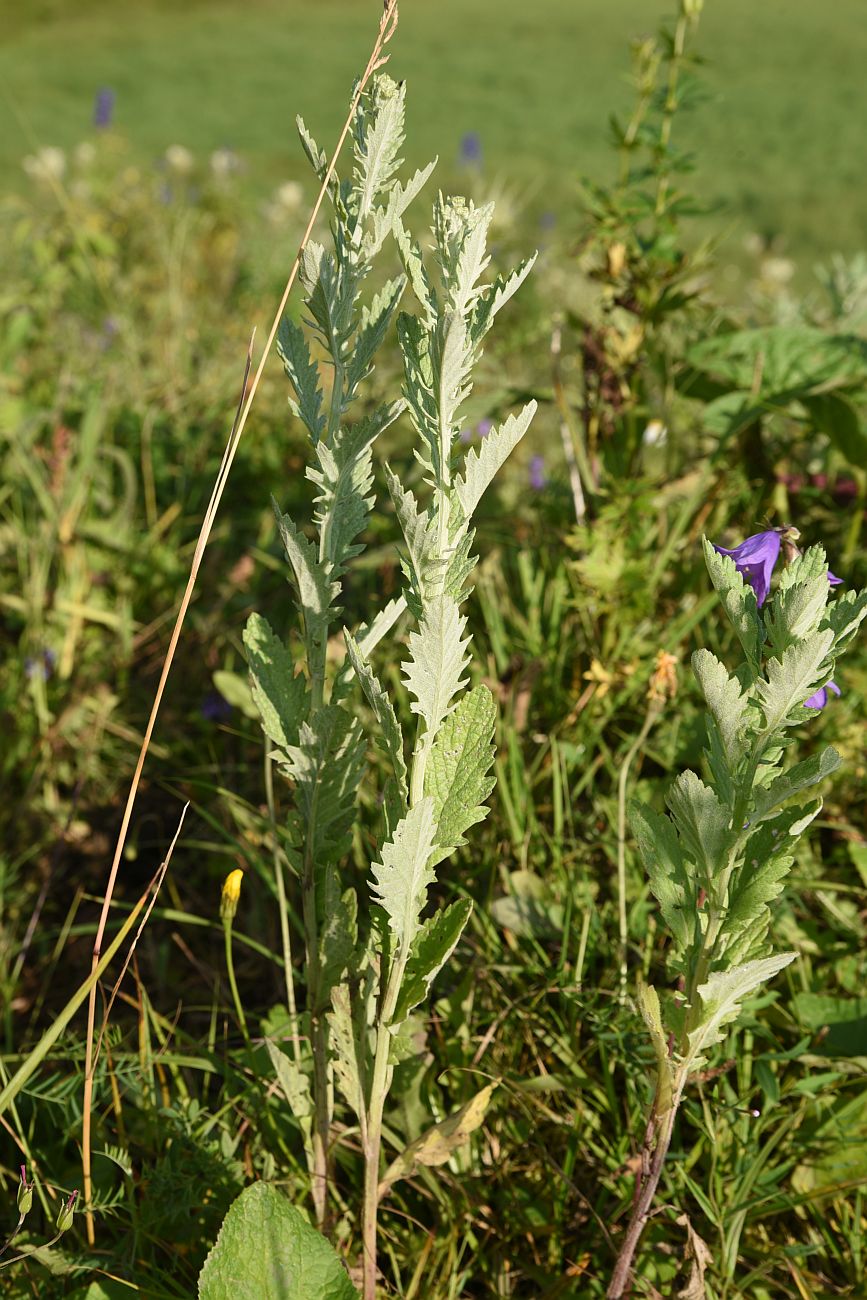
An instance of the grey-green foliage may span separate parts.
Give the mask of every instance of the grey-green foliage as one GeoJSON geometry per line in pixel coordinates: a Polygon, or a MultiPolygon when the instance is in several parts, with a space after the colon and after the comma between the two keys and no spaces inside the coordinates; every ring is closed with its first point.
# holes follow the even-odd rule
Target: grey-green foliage
{"type": "MultiPolygon", "coordinates": [[[[261,616],[251,616],[245,635],[254,694],[272,756],[293,788],[287,854],[301,881],[307,952],[305,1001],[314,1069],[273,1049],[272,1058],[281,1089],[308,1140],[311,1171],[333,1142],[330,1125],[334,1088],[357,1116],[368,1160],[378,1162],[382,1107],[394,1062],[413,1037],[401,1030],[456,946],[471,910],[465,898],[425,916],[438,865],[485,815],[493,784],[495,704],[486,686],[468,691],[469,639],[463,604],[474,565],[472,517],[485,491],[530,424],[535,402],[507,419],[464,458],[457,433],[484,337],[533,264],[485,283],[490,208],[440,196],[434,204],[432,265],[403,227],[402,216],[431,171],[427,167],[402,184],[398,179],[403,138],[404,88],[380,75],[362,97],[353,130],[354,160],[351,177],[328,184],[333,213],[331,247],[309,242],[300,267],[306,305],[301,323],[285,320],[279,335],[280,351],[291,388],[290,408],[310,433],[309,479],[314,489],[312,531],[275,509],[299,619],[299,662],[261,616]],[[424,470],[423,498],[386,466],[386,479],[403,539],[404,593],[357,629],[342,628],[346,654],[342,666],[328,672],[328,650],[340,625],[342,581],[356,555],[373,503],[374,440],[406,409],[417,436],[415,453],[424,470]],[[369,750],[361,719],[366,717],[378,755],[383,821],[370,881],[373,924],[360,934],[358,899],[343,873],[369,750]],[[420,308],[396,319],[404,369],[403,395],[355,418],[353,410],[409,282],[420,308]],[[391,651],[396,662],[404,649],[404,688],[389,692],[374,663],[377,648],[406,612],[413,622],[391,651]],[[393,232],[405,273],[361,301],[370,267],[393,232]],[[401,721],[408,696],[415,736],[406,738],[401,721]]],[[[301,141],[320,179],[325,176],[326,158],[300,122],[301,141]]]]}
{"type": "Polygon", "coordinates": [[[672,937],[671,966],[684,977],[684,996],[672,1010],[672,1026],[680,1029],[674,1062],[687,1071],[695,1069],[739,1013],[743,1000],[792,960],[795,954],[772,954],[769,941],[770,905],[781,892],[801,835],[821,809],[821,799],[804,804],[791,802],[832,774],[840,760],[831,746],[803,761],[785,765],[795,728],[816,720],[818,710],[805,708],[805,701],[832,678],[836,659],[851,641],[867,611],[867,593],[832,595],[824,550],[814,546],[785,569],[775,594],[760,611],[752,588],[745,583],[732,560],[704,542],[707,567],[744,652],[744,661],[731,672],[707,649],[695,652],[691,664],[707,705],[707,782],[690,770],[678,776],[667,795],[668,817],[635,802],[630,820],[653,892],[672,937]]]}
{"type": "MultiPolygon", "coordinates": [[[[360,99],[352,131],[353,157],[350,176],[328,182],[332,213],[330,245],[310,240],[299,266],[305,301],[300,321],[284,318],[278,334],[278,347],[290,385],[290,409],[310,436],[307,478],[312,486],[312,528],[274,507],[297,612],[299,637],[286,644],[259,614],[251,616],[244,636],[253,690],[272,758],[291,786],[292,797],[284,840],[288,859],[300,882],[306,954],[304,1035],[316,1060],[310,1079],[310,1054],[300,1063],[274,1057],[278,1079],[306,1139],[311,1173],[319,1162],[317,1187],[321,1196],[332,1112],[334,1062],[340,1065],[346,1050],[346,997],[341,990],[358,945],[357,896],[343,876],[343,861],[351,844],[359,788],[367,767],[367,741],[355,708],[349,706],[354,657],[336,677],[327,672],[328,647],[342,627],[341,588],[348,568],[363,549],[362,537],[374,502],[373,448],[378,436],[402,414],[402,398],[361,406],[378,351],[390,329],[407,280],[399,274],[369,293],[367,284],[374,261],[401,215],[427,179],[433,163],[404,183],[398,177],[404,133],[405,89],[386,75],[375,76],[360,99]],[[305,1112],[305,1087],[311,1096],[312,1115],[305,1112]]],[[[393,602],[357,631],[352,643],[356,667],[366,687],[360,664],[400,616],[404,602],[393,602]]],[[[299,120],[302,145],[321,180],[327,169],[325,156],[299,120]]],[[[383,708],[382,722],[398,727],[394,714],[383,708]]],[[[387,734],[394,756],[398,742],[391,730],[387,734]]],[[[406,778],[397,793],[405,807],[406,778]]]]}

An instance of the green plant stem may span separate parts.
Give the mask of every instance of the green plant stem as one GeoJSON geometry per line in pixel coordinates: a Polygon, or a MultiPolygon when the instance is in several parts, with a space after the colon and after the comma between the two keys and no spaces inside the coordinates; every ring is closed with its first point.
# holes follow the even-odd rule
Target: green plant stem
{"type": "Polygon", "coordinates": [[[641,730],[626,755],[620,767],[618,783],[617,868],[620,957],[620,974],[619,997],[621,1004],[625,1004],[627,995],[628,963],[628,928],[626,874],[626,810],[628,779],[630,768],[661,712],[659,701],[652,701],[648,708],[641,730]]]}
{"type": "Polygon", "coordinates": [[[273,862],[280,919],[281,936],[284,964],[284,972],[293,1056],[297,1062],[301,1054],[298,1038],[297,1005],[295,991],[288,909],[283,867],[276,835],[276,808],[273,777],[273,762],[266,752],[265,759],[265,780],[266,798],[274,843],[273,862]]]}
{"type": "MultiPolygon", "coordinates": [[[[669,73],[665,104],[660,131],[659,145],[660,161],[664,160],[669,146],[677,104],[676,94],[680,70],[684,55],[687,31],[691,20],[681,11],[676,24],[673,49],[669,65],[669,73]]],[[[654,214],[658,216],[664,212],[670,177],[668,167],[661,168],[654,214]]]]}
{"type": "Polygon", "coordinates": [[[26,1216],[23,1214],[20,1216],[16,1226],[0,1248],[0,1256],[4,1255],[22,1228],[26,1216]]]}
{"type": "Polygon", "coordinates": [[[228,916],[223,920],[224,931],[226,966],[235,1011],[248,1051],[251,1047],[251,1042],[244,1012],[236,980],[234,965],[232,943],[232,918],[228,916]]]}
{"type": "Polygon", "coordinates": [[[379,1198],[379,1174],[384,1106],[390,1086],[389,1053],[391,1041],[390,1027],[406,966],[406,955],[400,954],[396,957],[390,973],[376,1034],[376,1046],[366,1127],[362,1239],[363,1259],[363,1300],[375,1300],[378,1270],[377,1263],[377,1229],[379,1198]]]}
{"type": "Polygon", "coordinates": [[[22,1252],[8,1260],[4,1261],[0,1264],[0,1269],[8,1267],[35,1254],[37,1251],[50,1249],[64,1235],[62,1231],[56,1234],[52,1239],[38,1246],[34,1246],[30,1250],[22,1252]]]}

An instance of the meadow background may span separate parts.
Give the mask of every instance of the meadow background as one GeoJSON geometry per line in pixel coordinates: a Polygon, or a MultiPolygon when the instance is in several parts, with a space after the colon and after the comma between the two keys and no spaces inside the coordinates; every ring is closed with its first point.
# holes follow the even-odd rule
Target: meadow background
{"type": "MultiPolygon", "coordinates": [[[[649,1059],[637,1016],[619,1006],[615,863],[619,774],[652,800],[682,766],[701,764],[700,698],[684,670],[677,699],[634,753],[656,654],[728,645],[699,551],[702,532],[729,545],[759,528],[792,522],[850,584],[863,586],[867,375],[867,191],[861,178],[867,33],[860,2],[711,0],[702,16],[673,131],[674,154],[643,160],[625,190],[608,117],[631,113],[630,43],[672,17],[651,1],[405,0],[389,71],[408,82],[408,164],[440,155],[436,184],[498,200],[497,249],[504,262],[539,246],[540,266],[493,334],[467,416],[467,440],[530,394],[542,405],[528,441],[483,512],[472,614],[478,677],[494,687],[501,705],[493,808],[440,893],[474,898],[474,921],[432,1003],[424,1069],[399,1080],[390,1125],[406,1139],[466,1102],[489,1076],[502,1081],[483,1130],[440,1171],[411,1180],[383,1209],[384,1295],[566,1299],[602,1295],[629,1200],[649,1059]],[[577,518],[561,428],[592,458],[584,516],[577,518]],[[679,203],[658,222],[636,201],[666,174],[679,203]],[[552,330],[561,334],[559,370],[551,362],[552,330]],[[746,330],[739,349],[712,343],[746,330]]],[[[269,321],[314,193],[293,129],[299,111],[322,142],[334,138],[376,20],[376,5],[351,2],[3,3],[0,57],[0,316],[0,1037],[4,1080],[85,974],[118,820],[177,604],[237,398],[250,328],[269,321]],[[99,91],[111,91],[109,121],[93,124],[99,91]]],[[[265,800],[262,738],[248,696],[240,632],[253,608],[287,628],[292,618],[268,497],[303,518],[305,450],[276,357],[269,368],[218,519],[146,769],[115,910],[120,918],[163,856],[185,798],[193,805],[169,875],[116,1006],[97,1081],[97,1247],[77,1228],[35,1262],[0,1272],[0,1295],[188,1297],[229,1202],[252,1177],[275,1178],[300,1202],[308,1191],[295,1125],[262,1060],[251,1073],[227,994],[218,906],[224,874],[244,867],[237,968],[250,1021],[279,1028],[282,980],[271,861],[282,845],[265,800]]],[[[639,1294],[779,1298],[867,1295],[862,1189],[867,1175],[864,720],[867,657],[849,656],[842,694],[816,727],[845,760],[776,914],[777,938],[802,954],[753,1012],[736,1061],[724,1053],[686,1105],[664,1195],[710,1246],[711,1262],[698,1280],[675,1211],[657,1216],[644,1244],[639,1294]]],[[[18,1165],[37,1171],[37,1206],[23,1241],[45,1241],[62,1192],[79,1185],[83,1024],[78,1020],[2,1122],[0,1161],[12,1229],[18,1165]]],[[[349,614],[398,589],[394,519],[377,513],[349,614]]],[[[636,857],[629,849],[631,968],[663,969],[664,946],[636,857]]],[[[336,1233],[350,1264],[358,1244],[348,1196],[336,1233]]],[[[367,806],[353,854],[361,878],[371,855],[367,806]]],[[[376,371],[378,392],[397,381],[393,348],[376,371]]],[[[346,1189],[358,1178],[351,1139],[339,1157],[346,1189]]],[[[388,432],[388,456],[406,456],[406,428],[388,432]]],[[[412,215],[422,229],[430,194],[412,215]]]]}

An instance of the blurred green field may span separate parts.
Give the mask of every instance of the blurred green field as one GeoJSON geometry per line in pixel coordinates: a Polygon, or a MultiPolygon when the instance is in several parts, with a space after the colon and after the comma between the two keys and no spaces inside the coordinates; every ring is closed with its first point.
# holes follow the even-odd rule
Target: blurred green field
{"type": "MultiPolygon", "coordinates": [[[[376,0],[249,0],[245,5],[218,0],[139,0],[122,7],[104,0],[1,0],[0,19],[9,36],[0,54],[0,177],[5,188],[21,184],[20,158],[38,144],[73,145],[89,133],[94,92],[103,85],[117,91],[117,125],[143,155],[155,157],[174,141],[201,152],[229,145],[246,159],[249,183],[258,191],[300,170],[293,120],[299,109],[322,138],[332,137],[378,13],[376,0]]],[[[786,251],[806,263],[835,249],[850,252],[864,245],[867,195],[860,178],[866,98],[867,28],[863,0],[839,0],[832,10],[806,0],[710,0],[703,18],[700,48],[708,62],[705,93],[679,138],[697,154],[697,191],[730,215],[735,232],[782,236],[786,251]]],[[[647,0],[544,0],[530,7],[518,0],[405,0],[391,69],[411,81],[409,128],[414,158],[440,152],[446,172],[454,163],[465,131],[480,134],[486,168],[530,187],[537,210],[565,211],[578,175],[605,176],[608,166],[608,114],[628,102],[628,40],[656,26],[662,7],[647,0]]]]}

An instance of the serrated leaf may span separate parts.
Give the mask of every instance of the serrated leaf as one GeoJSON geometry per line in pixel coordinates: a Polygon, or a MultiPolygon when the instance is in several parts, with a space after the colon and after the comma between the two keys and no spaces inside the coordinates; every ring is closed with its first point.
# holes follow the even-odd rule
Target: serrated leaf
{"type": "Polygon", "coordinates": [[[489,810],[483,805],[495,786],[495,778],[489,774],[494,760],[493,737],[497,713],[493,696],[486,686],[479,686],[466,694],[440,728],[430,754],[425,776],[425,793],[433,797],[437,827],[436,841],[443,851],[440,857],[466,842],[464,834],[469,827],[485,818],[489,810]]]}
{"type": "Polygon", "coordinates": [[[300,327],[288,317],[284,317],[280,325],[277,338],[277,348],[297,398],[292,404],[293,413],[305,424],[315,445],[325,429],[326,421],[322,411],[322,393],[318,383],[319,373],[311,358],[308,345],[300,327]]]}
{"type": "Polygon", "coordinates": [[[534,254],[526,259],[513,271],[504,276],[498,276],[494,283],[480,293],[474,307],[470,324],[470,332],[474,345],[480,343],[491,327],[498,312],[514,294],[524,281],[535,263],[538,254],[534,254]]]}
{"type": "Polygon", "coordinates": [[[630,805],[629,820],[645,866],[651,890],[659,905],[664,919],[674,939],[677,950],[682,953],[691,944],[695,922],[695,891],[686,869],[675,828],[670,819],[634,800],[630,805]]]}
{"type": "Polygon", "coordinates": [[[730,814],[710,788],[693,771],[685,771],[678,776],[669,790],[666,800],[678,831],[683,848],[703,874],[705,887],[712,891],[714,877],[724,866],[730,839],[730,814]]]}
{"type": "MultiPolygon", "coordinates": [[[[778,659],[788,646],[807,637],[817,629],[823,618],[831,589],[827,577],[827,565],[823,549],[816,547],[806,554],[813,559],[812,569],[819,568],[819,573],[811,573],[803,562],[799,578],[786,580],[792,569],[786,570],[766,616],[769,640],[778,659]]],[[[799,557],[803,561],[808,557],[799,557]]]]}
{"type": "Polygon", "coordinates": [[[285,1053],[270,1039],[266,1038],[265,1043],[278,1083],[290,1110],[307,1136],[311,1130],[311,1118],[314,1110],[309,1077],[292,1057],[285,1053]]]}
{"type": "Polygon", "coordinates": [[[867,613],[867,589],[859,592],[848,591],[834,599],[827,609],[823,626],[831,629],[834,637],[832,652],[835,656],[846,649],[855,635],[867,613]]]}
{"type": "Polygon", "coordinates": [[[752,669],[757,673],[761,660],[761,649],[765,634],[757,603],[756,595],[751,586],[745,582],[731,557],[719,554],[705,537],[703,544],[706,564],[713,584],[719,595],[725,611],[737,634],[752,669]]]}
{"type": "Polygon", "coordinates": [[[420,916],[426,902],[428,886],[435,880],[435,874],[430,865],[435,839],[434,805],[431,797],[425,797],[413,806],[399,823],[391,840],[382,847],[381,862],[372,866],[374,901],[383,907],[399,950],[407,953],[420,928],[420,916]]]}
{"type": "Polygon", "coordinates": [[[726,761],[730,772],[734,773],[737,768],[741,752],[739,741],[748,714],[748,701],[736,679],[730,676],[720,661],[706,649],[700,649],[692,655],[692,667],[718,729],[726,761]]]}
{"type": "Polygon", "coordinates": [[[748,837],[742,862],[733,872],[728,891],[728,904],[720,931],[718,949],[729,961],[736,942],[738,951],[750,954],[756,943],[763,940],[770,922],[770,913],[767,905],[781,893],[784,879],[791,867],[797,838],[821,810],[821,799],[807,808],[790,808],[765,822],[748,837]]]}
{"type": "Polygon", "coordinates": [[[331,1037],[335,1080],[344,1098],[357,1118],[361,1118],[365,1113],[365,1065],[363,1037],[355,1023],[349,987],[345,984],[334,988],[331,994],[332,1010],[328,1015],[331,1037]]]}
{"type": "Polygon", "coordinates": [[[348,560],[361,553],[364,547],[355,540],[365,527],[373,502],[372,446],[375,440],[401,413],[403,403],[395,402],[378,408],[369,416],[349,426],[340,426],[328,442],[322,441],[316,447],[318,467],[308,467],[307,476],[317,487],[315,518],[321,540],[321,551],[329,577],[333,581],[344,573],[348,560]]]}
{"type": "MultiPolygon", "coordinates": [[[[406,598],[402,595],[388,602],[386,606],[376,614],[370,624],[360,626],[355,633],[356,641],[365,658],[369,658],[373,651],[383,638],[394,626],[406,609],[406,598]]],[[[348,693],[353,676],[351,662],[347,656],[336,677],[331,697],[332,703],[342,703],[348,693]]]]}
{"type": "Polygon", "coordinates": [[[429,280],[418,244],[414,241],[406,230],[398,223],[395,228],[395,239],[405,272],[415,295],[424,312],[424,320],[431,325],[435,319],[436,305],[436,298],[429,280]]]}
{"type": "Polygon", "coordinates": [[[198,1279],[198,1300],[313,1300],[358,1300],[358,1295],[333,1247],[308,1222],[278,1189],[260,1181],[245,1189],[230,1207],[198,1279]]]}
{"type": "Polygon", "coordinates": [[[502,426],[490,432],[477,449],[472,447],[465,460],[462,475],[456,480],[455,489],[464,515],[467,520],[471,518],[481,498],[495,475],[524,435],[537,409],[537,403],[531,400],[517,416],[509,416],[502,426]]]}
{"type": "Polygon", "coordinates": [[[483,1122],[492,1096],[498,1084],[494,1083],[487,1086],[458,1111],[430,1129],[409,1145],[406,1149],[387,1169],[380,1185],[380,1195],[399,1179],[411,1176],[417,1165],[435,1167],[446,1163],[456,1149],[466,1143],[483,1122]]]}
{"type": "Polygon", "coordinates": [[[360,723],[339,706],[329,705],[315,712],[309,721],[301,724],[297,745],[287,747],[284,771],[296,784],[297,801],[308,825],[313,827],[312,857],[318,866],[339,859],[347,849],[355,812],[356,793],[365,767],[365,743],[360,723]]]}
{"type": "Polygon", "coordinates": [[[392,703],[383,687],[369,665],[352,635],[344,628],[344,636],[350,661],[378,725],[376,736],[377,743],[389,759],[405,807],[408,796],[407,771],[404,753],[403,734],[392,703]]]}
{"type": "Polygon", "coordinates": [[[396,82],[385,73],[374,77],[361,98],[353,122],[354,152],[354,189],[355,207],[360,223],[365,221],[379,196],[388,191],[401,164],[400,151],[404,138],[405,84],[396,82]]]}
{"type": "Polygon", "coordinates": [[[374,357],[383,341],[406,284],[404,276],[386,282],[383,287],[362,310],[351,356],[348,361],[346,375],[347,399],[352,399],[359,385],[372,373],[374,357]]]}
{"type": "Polygon", "coordinates": [[[427,734],[435,738],[441,724],[453,707],[454,698],[468,681],[464,675],[469,663],[467,651],[469,640],[465,635],[466,617],[461,614],[456,600],[443,595],[427,603],[417,630],[409,634],[410,659],[402,664],[405,683],[412,697],[411,709],[425,720],[427,734]]]}
{"type": "Polygon", "coordinates": [[[685,1059],[691,1069],[698,1068],[704,1052],[721,1040],[725,1027],[740,1015],[742,1001],[763,984],[770,980],[795,958],[796,953],[783,953],[745,963],[727,970],[712,972],[705,983],[698,988],[700,1022],[687,1034],[688,1048],[685,1059]]]}
{"type": "Polygon", "coordinates": [[[833,632],[828,627],[787,648],[779,659],[769,658],[766,665],[767,680],[759,678],[755,688],[764,712],[767,730],[771,734],[800,717],[804,702],[829,674],[823,671],[833,640],[833,632]]]}
{"type": "Polygon", "coordinates": [[[765,787],[756,791],[752,821],[757,822],[764,820],[772,810],[794,795],[820,782],[839,768],[841,761],[839,754],[833,747],[826,747],[819,755],[815,754],[788,769],[765,787]]]}
{"type": "Polygon", "coordinates": [[[323,565],[319,561],[315,546],[297,529],[289,516],[281,514],[275,504],[275,513],[282,542],[292,570],[297,597],[297,604],[303,618],[306,643],[310,660],[316,657],[318,647],[326,636],[332,610],[332,605],[339,587],[332,581],[323,565]]]}
{"type": "Polygon", "coordinates": [[[459,899],[426,920],[413,940],[394,1014],[394,1023],[401,1023],[414,1008],[426,1000],[434,979],[453,953],[472,911],[472,900],[459,899]]]}
{"type": "Polygon", "coordinates": [[[317,912],[321,920],[319,939],[319,961],[320,971],[318,983],[319,1003],[309,1009],[318,1015],[330,1004],[331,990],[341,982],[347,970],[351,968],[358,939],[358,902],[354,888],[343,889],[340,872],[333,862],[326,861],[318,869],[317,912]]]}
{"type": "Polygon", "coordinates": [[[400,218],[427,181],[437,163],[435,159],[422,169],[418,169],[405,185],[399,182],[395,183],[389,194],[385,204],[374,209],[371,215],[370,227],[362,243],[362,254],[368,260],[374,257],[388,236],[400,230],[400,218]]]}
{"type": "Polygon", "coordinates": [[[284,750],[297,743],[300,725],[306,715],[308,706],[306,681],[302,675],[295,675],[293,662],[288,649],[275,634],[265,618],[253,612],[248,619],[243,636],[251,678],[252,695],[259,712],[263,729],[270,740],[284,750]]]}

